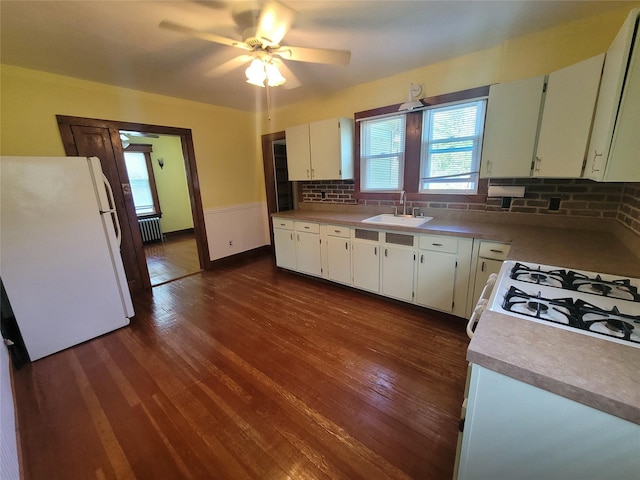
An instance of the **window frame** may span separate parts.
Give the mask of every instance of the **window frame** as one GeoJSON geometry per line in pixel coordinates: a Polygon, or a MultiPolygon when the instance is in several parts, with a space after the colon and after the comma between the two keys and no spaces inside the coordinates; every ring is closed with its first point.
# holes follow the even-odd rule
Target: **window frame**
{"type": "Polygon", "coordinates": [[[153,204],[154,212],[147,212],[140,214],[136,213],[137,218],[141,219],[145,218],[162,217],[162,213],[155,178],[151,154],[153,149],[151,144],[131,144],[124,149],[124,153],[132,152],[143,153],[145,158],[149,180],[150,188],[153,204]]]}
{"type": "MultiPolygon", "coordinates": [[[[427,195],[440,194],[474,194],[477,192],[480,173],[480,167],[482,150],[482,146],[484,135],[484,121],[486,118],[486,113],[488,98],[486,97],[475,98],[451,103],[436,105],[428,107],[423,110],[423,116],[420,161],[420,176],[418,180],[418,193],[427,195]],[[471,150],[472,156],[471,164],[472,171],[458,174],[459,177],[469,173],[469,182],[473,181],[476,185],[475,190],[465,189],[423,189],[423,185],[428,178],[424,176],[427,165],[424,164],[429,161],[430,157],[429,153],[431,145],[439,143],[450,143],[451,139],[443,140],[433,140],[430,138],[425,139],[425,134],[431,137],[432,132],[433,122],[428,125],[424,123],[425,118],[431,119],[434,111],[441,109],[452,110],[472,104],[481,104],[478,108],[478,113],[482,118],[482,123],[480,124],[476,121],[475,127],[473,135],[465,137],[458,137],[458,141],[471,140],[473,143],[471,150]]],[[[432,178],[430,183],[451,183],[455,175],[446,177],[432,178]]]]}
{"type": "MultiPolygon", "coordinates": [[[[405,154],[403,187],[408,201],[431,203],[485,203],[487,195],[488,179],[479,179],[477,193],[419,193],[423,109],[419,110],[406,112],[405,154]]],[[[369,201],[377,201],[382,205],[387,204],[391,205],[399,200],[400,191],[386,192],[361,191],[360,187],[361,179],[360,173],[361,167],[361,134],[360,121],[374,117],[384,115],[397,114],[400,103],[355,113],[354,117],[357,125],[355,129],[354,164],[354,196],[360,204],[369,201]]],[[[421,99],[425,107],[441,105],[489,96],[489,85],[456,92],[421,99]]]]}

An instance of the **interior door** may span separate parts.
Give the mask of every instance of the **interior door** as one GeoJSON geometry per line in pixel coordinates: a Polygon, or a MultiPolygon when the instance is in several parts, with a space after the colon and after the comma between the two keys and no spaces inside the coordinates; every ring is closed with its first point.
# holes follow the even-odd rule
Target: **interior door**
{"type": "Polygon", "coordinates": [[[122,234],[121,253],[130,291],[151,287],[139,230],[137,226],[137,219],[132,195],[128,183],[128,179],[124,165],[119,165],[114,149],[121,148],[120,143],[112,140],[112,133],[117,137],[118,132],[105,127],[78,125],[67,125],[59,124],[66,154],[72,156],[97,156],[101,162],[102,169],[112,187],[122,234]]]}

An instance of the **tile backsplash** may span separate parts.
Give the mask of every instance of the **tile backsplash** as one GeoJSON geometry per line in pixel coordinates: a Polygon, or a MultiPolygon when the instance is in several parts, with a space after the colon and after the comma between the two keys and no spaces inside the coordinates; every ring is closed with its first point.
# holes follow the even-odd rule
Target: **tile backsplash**
{"type": "MultiPolygon", "coordinates": [[[[493,179],[490,185],[525,185],[525,198],[513,198],[507,206],[500,197],[495,198],[489,197],[479,203],[468,203],[451,200],[451,196],[447,196],[447,201],[434,200],[408,201],[408,207],[417,207],[496,212],[578,217],[605,218],[615,218],[640,236],[640,183],[601,183],[578,179],[493,179]],[[549,208],[556,203],[556,210],[549,208]]],[[[349,180],[339,181],[326,181],[300,182],[300,195],[302,203],[316,203],[354,205],[397,205],[399,201],[379,200],[359,200],[355,198],[354,182],[349,180]]]]}

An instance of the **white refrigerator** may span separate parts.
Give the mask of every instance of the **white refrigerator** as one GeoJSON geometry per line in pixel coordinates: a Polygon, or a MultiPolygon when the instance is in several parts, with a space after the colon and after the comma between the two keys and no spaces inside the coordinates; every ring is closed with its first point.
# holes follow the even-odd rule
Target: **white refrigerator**
{"type": "Polygon", "coordinates": [[[31,362],[127,325],[134,312],[120,253],[120,230],[110,185],[102,172],[99,159],[94,157],[5,157],[0,157],[0,275],[31,362]]]}

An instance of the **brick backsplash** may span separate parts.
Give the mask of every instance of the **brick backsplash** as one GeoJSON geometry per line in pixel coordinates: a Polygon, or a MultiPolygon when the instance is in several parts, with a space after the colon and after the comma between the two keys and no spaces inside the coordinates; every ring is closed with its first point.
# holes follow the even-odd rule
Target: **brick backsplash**
{"type": "MultiPolygon", "coordinates": [[[[524,198],[514,198],[508,208],[502,208],[502,198],[487,198],[483,203],[470,203],[433,200],[407,202],[408,207],[417,207],[498,212],[580,217],[615,218],[640,236],[640,183],[601,183],[577,179],[493,179],[490,185],[525,185],[526,189],[524,198]],[[548,210],[552,198],[559,199],[559,210],[548,210]]],[[[380,200],[357,200],[354,196],[354,182],[350,180],[328,181],[301,182],[301,201],[307,203],[319,203],[360,205],[397,205],[398,201],[380,200]]]]}

